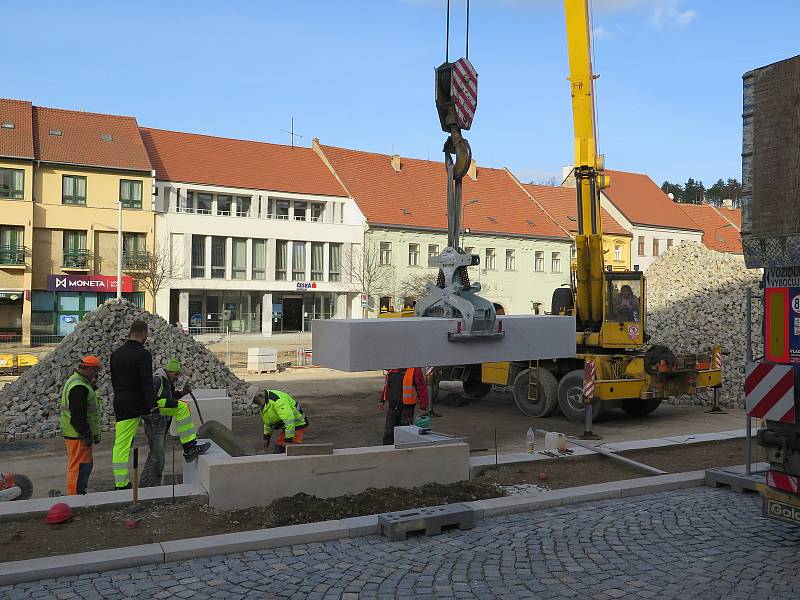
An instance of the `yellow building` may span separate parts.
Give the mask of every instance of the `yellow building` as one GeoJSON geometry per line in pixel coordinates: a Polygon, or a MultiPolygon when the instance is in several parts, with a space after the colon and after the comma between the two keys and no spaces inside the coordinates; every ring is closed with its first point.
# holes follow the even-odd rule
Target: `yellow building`
{"type": "MultiPolygon", "coordinates": [[[[153,250],[155,237],[152,204],[153,173],[135,118],[38,107],[24,101],[0,100],[0,206],[9,203],[0,216],[0,341],[18,336],[24,344],[40,336],[66,336],[87,313],[116,294],[119,205],[123,203],[123,265],[126,272],[145,266],[147,253],[153,250]]],[[[123,281],[123,296],[152,309],[152,302],[127,274],[123,281]]]]}
{"type": "MultiPolygon", "coordinates": [[[[524,187],[535,201],[539,203],[550,216],[574,237],[577,233],[577,204],[576,193],[574,188],[525,184],[524,187]]],[[[632,234],[628,231],[605,210],[601,208],[601,220],[603,231],[604,262],[607,269],[610,265],[614,271],[624,271],[631,270],[631,246],[632,234]]]]}

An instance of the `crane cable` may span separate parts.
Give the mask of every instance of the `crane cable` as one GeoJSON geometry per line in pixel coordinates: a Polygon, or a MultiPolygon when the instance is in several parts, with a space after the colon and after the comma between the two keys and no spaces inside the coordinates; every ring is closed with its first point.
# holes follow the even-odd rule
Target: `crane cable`
{"type": "MultiPolygon", "coordinates": [[[[449,44],[450,22],[450,0],[447,0],[446,15],[446,43],[445,62],[449,62],[449,44]]],[[[466,0],[466,24],[465,57],[468,61],[469,53],[469,35],[470,13],[470,0],[466,0]]]]}

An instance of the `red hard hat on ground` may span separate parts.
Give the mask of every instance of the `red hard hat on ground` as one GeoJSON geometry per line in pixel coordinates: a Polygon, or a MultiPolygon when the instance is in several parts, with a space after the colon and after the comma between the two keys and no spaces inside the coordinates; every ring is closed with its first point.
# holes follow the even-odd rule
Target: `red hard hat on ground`
{"type": "Polygon", "coordinates": [[[56,524],[63,523],[69,520],[73,517],[73,513],[69,505],[63,502],[54,504],[49,510],[47,514],[46,521],[49,524],[56,524]]]}

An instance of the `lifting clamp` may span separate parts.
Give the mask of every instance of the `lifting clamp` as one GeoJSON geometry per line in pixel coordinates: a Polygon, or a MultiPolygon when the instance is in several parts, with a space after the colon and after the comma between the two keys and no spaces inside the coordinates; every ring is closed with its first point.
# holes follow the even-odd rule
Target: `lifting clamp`
{"type": "Polygon", "coordinates": [[[461,130],[470,128],[477,103],[477,75],[468,60],[460,59],[454,63],[446,62],[436,69],[436,103],[443,132],[450,134],[443,147],[447,176],[448,245],[440,255],[429,258],[428,265],[439,269],[437,281],[427,285],[428,294],[416,303],[415,311],[417,317],[440,317],[460,319],[457,331],[448,333],[449,341],[461,341],[483,339],[498,339],[504,336],[501,322],[497,322],[495,308],[491,302],[477,294],[481,288],[480,283],[470,283],[467,267],[479,265],[479,256],[465,253],[458,243],[461,230],[462,180],[469,170],[472,158],[471,149],[461,130]]]}

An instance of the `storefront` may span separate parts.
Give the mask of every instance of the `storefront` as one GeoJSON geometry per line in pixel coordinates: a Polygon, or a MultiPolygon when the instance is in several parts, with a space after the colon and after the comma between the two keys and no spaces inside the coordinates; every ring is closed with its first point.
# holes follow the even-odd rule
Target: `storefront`
{"type": "MultiPolygon", "coordinates": [[[[88,275],[75,276],[61,275],[49,275],[46,291],[33,291],[31,299],[32,305],[31,332],[32,336],[65,336],[72,332],[80,321],[89,313],[105,302],[116,297],[116,277],[88,275]]],[[[139,307],[144,307],[144,292],[133,292],[133,283],[131,277],[123,275],[122,282],[123,297],[139,307]]]]}
{"type": "Polygon", "coordinates": [[[298,287],[298,292],[278,292],[272,294],[272,333],[291,332],[303,332],[311,330],[311,322],[315,319],[329,319],[334,317],[336,312],[336,299],[338,294],[333,292],[323,292],[309,291],[314,288],[298,287]]]}
{"type": "Polygon", "coordinates": [[[22,334],[23,290],[0,290],[0,336],[8,336],[10,335],[17,336],[22,334]]]}
{"type": "MultiPolygon", "coordinates": [[[[261,321],[263,292],[236,290],[189,290],[189,312],[188,325],[192,333],[222,333],[226,332],[235,333],[261,333],[261,321]]],[[[179,314],[171,315],[171,322],[180,321],[179,314]]]]}

